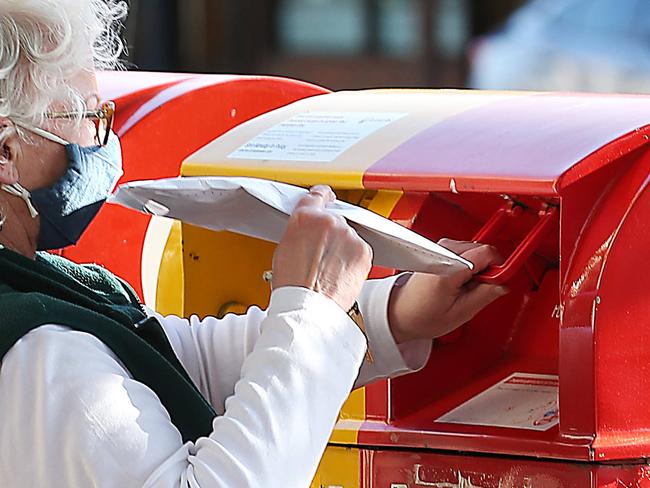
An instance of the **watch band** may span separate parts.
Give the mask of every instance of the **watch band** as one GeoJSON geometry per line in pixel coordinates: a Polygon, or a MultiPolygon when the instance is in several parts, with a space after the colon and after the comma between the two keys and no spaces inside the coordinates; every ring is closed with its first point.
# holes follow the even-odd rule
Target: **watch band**
{"type": "Polygon", "coordinates": [[[358,303],[356,300],[348,312],[348,316],[353,320],[360,330],[366,339],[367,345],[366,356],[366,360],[371,364],[374,360],[370,348],[370,344],[366,330],[365,323],[359,307],[358,303]]]}

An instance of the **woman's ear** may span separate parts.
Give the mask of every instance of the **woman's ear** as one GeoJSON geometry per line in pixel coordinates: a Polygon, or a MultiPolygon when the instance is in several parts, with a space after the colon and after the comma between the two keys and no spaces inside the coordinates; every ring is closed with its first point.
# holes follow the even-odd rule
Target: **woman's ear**
{"type": "Polygon", "coordinates": [[[19,149],[17,135],[10,120],[0,116],[0,184],[12,184],[18,182],[19,176],[16,163],[16,159],[19,149]]]}

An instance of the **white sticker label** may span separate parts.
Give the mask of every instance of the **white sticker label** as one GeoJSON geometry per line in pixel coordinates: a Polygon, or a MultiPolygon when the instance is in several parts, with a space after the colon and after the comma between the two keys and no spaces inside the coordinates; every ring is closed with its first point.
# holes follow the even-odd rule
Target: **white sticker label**
{"type": "Polygon", "coordinates": [[[515,428],[542,431],[546,431],[559,423],[558,390],[558,377],[554,375],[533,374],[525,373],[514,373],[436,420],[437,422],[515,428]]]}
{"type": "Polygon", "coordinates": [[[228,157],[234,159],[242,159],[288,161],[331,162],[352,146],[371,134],[406,115],[406,113],[330,112],[315,111],[296,115],[264,131],[233,152],[228,157]]]}

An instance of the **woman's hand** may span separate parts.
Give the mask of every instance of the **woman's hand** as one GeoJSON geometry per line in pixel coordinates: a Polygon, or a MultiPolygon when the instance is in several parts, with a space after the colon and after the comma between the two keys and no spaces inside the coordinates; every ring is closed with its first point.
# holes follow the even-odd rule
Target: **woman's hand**
{"type": "Polygon", "coordinates": [[[479,283],[472,281],[473,276],[493,264],[498,264],[501,260],[496,250],[492,246],[469,242],[443,239],[438,243],[475,264],[473,270],[463,269],[448,275],[440,275],[416,273],[402,286],[393,288],[389,304],[389,321],[392,333],[397,343],[415,339],[432,339],[447,334],[468,321],[483,308],[496,299],[508,292],[507,288],[501,286],[479,283]]]}
{"type": "Polygon", "coordinates": [[[273,288],[288,286],[296,286],[308,288],[329,297],[346,312],[351,308],[358,296],[371,267],[372,250],[347,223],[345,219],[325,212],[323,208],[337,198],[329,186],[315,186],[299,201],[289,221],[286,232],[276,249],[273,260],[273,288]]]}

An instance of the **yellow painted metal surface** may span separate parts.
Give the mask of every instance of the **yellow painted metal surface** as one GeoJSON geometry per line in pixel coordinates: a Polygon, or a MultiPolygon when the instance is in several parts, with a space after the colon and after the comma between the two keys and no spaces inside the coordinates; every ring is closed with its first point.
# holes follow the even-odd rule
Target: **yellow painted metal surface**
{"type": "Polygon", "coordinates": [[[389,217],[391,213],[403,195],[403,192],[399,191],[378,191],[374,197],[366,203],[362,202],[362,205],[376,213],[385,217],[389,217]]]}
{"type": "Polygon", "coordinates": [[[268,304],[270,293],[270,287],[262,278],[263,271],[271,269],[273,251],[276,244],[227,232],[214,232],[183,223],[183,261],[185,280],[184,295],[185,315],[196,314],[202,317],[209,315],[216,316],[222,315],[226,308],[230,311],[243,311],[253,304],[265,308],[268,304]]]}
{"type": "Polygon", "coordinates": [[[164,315],[171,315],[184,316],[184,282],[181,223],[175,220],[172,225],[163,253],[160,264],[157,284],[155,309],[160,313],[164,315]]]}
{"type": "Polygon", "coordinates": [[[361,481],[361,467],[360,454],[359,450],[354,448],[329,446],[322,459],[315,477],[310,488],[328,488],[332,487],[349,488],[359,488],[361,481]]]}
{"type": "Polygon", "coordinates": [[[272,167],[236,166],[208,163],[195,162],[184,164],[182,168],[182,176],[200,176],[208,174],[222,176],[239,176],[263,178],[306,187],[326,183],[336,188],[353,189],[359,189],[363,188],[362,182],[363,170],[355,171],[348,171],[332,174],[325,170],[319,171],[314,168],[282,168],[272,167]]]}
{"type": "Polygon", "coordinates": [[[360,423],[365,417],[365,403],[366,401],[365,388],[360,388],[352,392],[344,404],[339,415],[339,421],[334,429],[330,438],[330,443],[349,445],[357,444],[358,440],[358,430],[360,423]]]}

